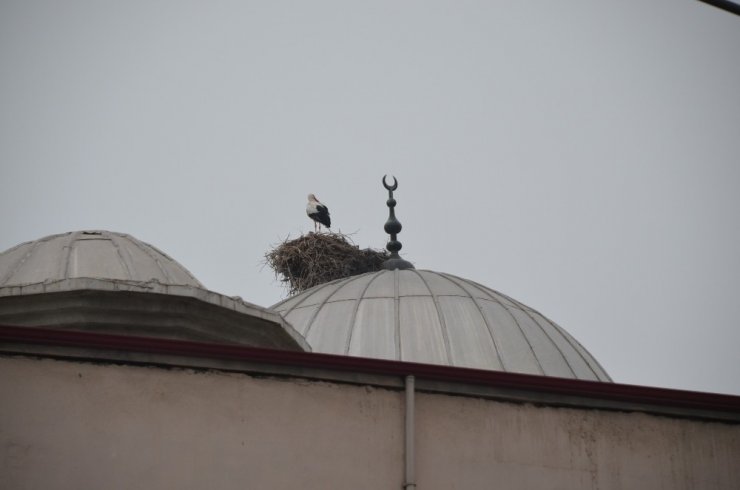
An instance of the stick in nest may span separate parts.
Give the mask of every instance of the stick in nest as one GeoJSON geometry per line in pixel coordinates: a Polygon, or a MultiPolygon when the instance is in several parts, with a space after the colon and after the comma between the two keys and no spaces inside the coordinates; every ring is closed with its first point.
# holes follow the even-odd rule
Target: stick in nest
{"type": "Polygon", "coordinates": [[[274,271],[277,279],[286,285],[291,295],[330,281],[354,275],[381,270],[383,262],[389,258],[389,254],[386,250],[362,249],[352,243],[349,236],[339,233],[309,233],[292,240],[288,238],[265,254],[265,261],[274,271]]]}

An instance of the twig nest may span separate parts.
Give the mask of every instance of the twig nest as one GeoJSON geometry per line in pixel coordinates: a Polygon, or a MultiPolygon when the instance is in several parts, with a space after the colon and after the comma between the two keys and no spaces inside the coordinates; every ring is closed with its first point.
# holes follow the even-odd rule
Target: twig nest
{"type": "Polygon", "coordinates": [[[265,255],[266,262],[274,271],[277,279],[286,285],[291,295],[330,281],[354,275],[381,270],[383,262],[389,258],[389,253],[385,250],[361,249],[350,240],[349,236],[339,233],[309,233],[292,240],[288,237],[285,241],[276,246],[265,255]]]}

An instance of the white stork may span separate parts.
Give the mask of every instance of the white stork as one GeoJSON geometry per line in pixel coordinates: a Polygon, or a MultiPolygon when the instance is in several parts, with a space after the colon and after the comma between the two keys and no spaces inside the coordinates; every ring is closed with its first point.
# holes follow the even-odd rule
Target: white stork
{"type": "Polygon", "coordinates": [[[310,218],[314,221],[315,231],[320,230],[322,225],[329,229],[331,223],[329,211],[326,205],[322,204],[315,196],[314,194],[308,194],[308,202],[306,208],[306,212],[309,218],[310,218]]]}

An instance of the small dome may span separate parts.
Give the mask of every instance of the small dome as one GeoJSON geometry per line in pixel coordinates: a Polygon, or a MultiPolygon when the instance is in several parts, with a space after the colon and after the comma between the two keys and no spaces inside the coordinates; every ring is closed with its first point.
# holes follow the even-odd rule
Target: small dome
{"type": "Polygon", "coordinates": [[[127,234],[104,231],[79,231],[50,236],[18,245],[0,254],[0,325],[38,327],[207,342],[215,342],[293,350],[310,350],[308,344],[279,314],[246,302],[238,297],[230,297],[208,290],[183,266],[158,249],[127,234]]]}
{"type": "Polygon", "coordinates": [[[589,380],[611,381],[609,376],[592,356],[567,332],[538,312],[502,294],[473,282],[447,274],[424,270],[385,270],[338,280],[313,288],[274,305],[271,309],[280,313],[303,336],[315,352],[436,364],[589,380]]]}
{"type": "Polygon", "coordinates": [[[127,234],[104,231],[79,231],[48,236],[37,240],[20,244],[0,254],[0,287],[49,282],[78,278],[92,278],[144,282],[154,281],[168,285],[187,285],[203,288],[202,284],[183,266],[158,249],[127,234]]]}

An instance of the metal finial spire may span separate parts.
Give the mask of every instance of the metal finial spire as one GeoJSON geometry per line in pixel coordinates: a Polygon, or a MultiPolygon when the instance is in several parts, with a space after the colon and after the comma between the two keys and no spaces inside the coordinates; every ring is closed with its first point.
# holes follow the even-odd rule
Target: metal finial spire
{"type": "Polygon", "coordinates": [[[411,263],[401,258],[398,253],[402,247],[401,242],[397,240],[397,234],[401,232],[402,226],[395,216],[394,208],[396,205],[396,201],[393,197],[393,191],[397,189],[398,185],[397,179],[393,176],[394,182],[392,186],[386,182],[387,175],[383,176],[382,183],[389,193],[389,197],[386,204],[389,208],[389,217],[384,226],[384,230],[390,235],[390,240],[387,244],[386,248],[391,254],[390,258],[383,263],[383,268],[388,270],[401,269],[413,269],[414,267],[411,263]]]}

